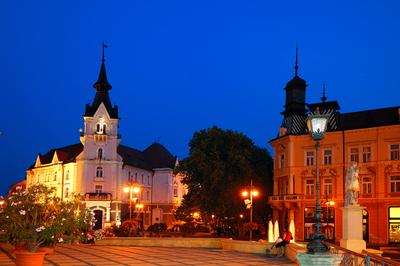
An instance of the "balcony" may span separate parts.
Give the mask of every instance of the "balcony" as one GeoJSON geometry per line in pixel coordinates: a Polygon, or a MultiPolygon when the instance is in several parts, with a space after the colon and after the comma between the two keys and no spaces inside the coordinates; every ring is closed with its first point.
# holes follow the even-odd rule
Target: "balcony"
{"type": "Polygon", "coordinates": [[[112,194],[110,193],[86,193],[85,196],[85,201],[110,201],[112,198],[112,194]]]}
{"type": "Polygon", "coordinates": [[[106,142],[107,140],[107,135],[103,134],[95,134],[94,137],[94,141],[97,142],[106,142]]]}

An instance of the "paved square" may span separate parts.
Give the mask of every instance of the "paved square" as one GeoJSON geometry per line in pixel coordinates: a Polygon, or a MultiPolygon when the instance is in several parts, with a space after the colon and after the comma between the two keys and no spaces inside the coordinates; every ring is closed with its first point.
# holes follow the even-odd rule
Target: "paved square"
{"type": "MultiPolygon", "coordinates": [[[[55,252],[56,253],[47,255],[45,261],[44,265],[48,266],[53,265],[66,265],[70,266],[89,265],[139,265],[141,266],[150,265],[229,265],[233,266],[238,265],[296,265],[285,258],[268,258],[264,256],[213,249],[179,248],[143,247],[109,246],[81,245],[58,245],[55,252]]],[[[0,248],[0,264],[5,266],[14,265],[14,258],[11,252],[4,248],[0,248]]]]}

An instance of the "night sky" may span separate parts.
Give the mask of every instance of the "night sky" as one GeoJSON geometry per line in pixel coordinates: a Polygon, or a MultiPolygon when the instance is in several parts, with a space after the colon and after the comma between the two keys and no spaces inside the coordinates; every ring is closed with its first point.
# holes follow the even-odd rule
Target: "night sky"
{"type": "Polygon", "coordinates": [[[299,75],[308,82],[307,103],[317,102],[321,96],[322,84],[326,82],[328,100],[338,100],[343,112],[359,111],[400,105],[400,28],[400,1],[231,1],[192,1],[188,0],[176,1],[0,1],[0,88],[1,92],[0,157],[0,195],[11,184],[24,178],[26,169],[34,162],[38,153],[44,153],[50,149],[79,142],[79,128],[83,127],[84,104],[91,103],[95,93],[92,85],[97,79],[101,61],[101,42],[107,43],[106,62],[108,78],[113,87],[110,93],[112,103],[119,105],[120,127],[123,144],[142,150],[157,140],[181,159],[188,155],[188,142],[195,131],[215,125],[243,132],[255,141],[257,145],[268,148],[268,141],[276,136],[282,119],[280,113],[283,109],[286,83],[294,76],[295,46],[299,46],[299,75]]]}

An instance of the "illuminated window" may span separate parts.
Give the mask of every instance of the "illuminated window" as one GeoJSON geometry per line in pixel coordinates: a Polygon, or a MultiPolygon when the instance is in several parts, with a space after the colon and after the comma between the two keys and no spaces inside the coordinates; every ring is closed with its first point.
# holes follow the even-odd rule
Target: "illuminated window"
{"type": "Polygon", "coordinates": [[[389,229],[389,243],[400,243],[400,207],[390,207],[389,210],[389,225],[388,223],[389,229]]]}
{"type": "Polygon", "coordinates": [[[363,147],[363,161],[364,163],[372,161],[371,160],[371,147],[363,147]]]}
{"type": "Polygon", "coordinates": [[[394,144],[390,145],[390,160],[400,160],[400,145],[398,144],[394,144]]]}
{"type": "Polygon", "coordinates": [[[372,192],[372,178],[370,177],[363,177],[362,180],[362,194],[371,194],[372,192]]]}
{"type": "Polygon", "coordinates": [[[69,180],[69,170],[66,171],[65,180],[69,180]]]}
{"type": "Polygon", "coordinates": [[[324,179],[324,193],[325,195],[329,195],[333,194],[333,180],[331,178],[328,178],[324,179]]]}
{"type": "Polygon", "coordinates": [[[332,150],[324,150],[324,164],[327,165],[331,165],[332,163],[332,150]]]}
{"type": "Polygon", "coordinates": [[[103,187],[102,185],[95,185],[95,192],[98,193],[102,193],[103,187]]]}
{"type": "Polygon", "coordinates": [[[304,182],[306,182],[305,187],[305,194],[311,196],[309,195],[314,195],[314,180],[310,179],[308,179],[304,182]]]}
{"type": "Polygon", "coordinates": [[[400,192],[400,176],[391,176],[390,179],[390,192],[395,193],[400,192]]]}
{"type": "Polygon", "coordinates": [[[307,166],[311,166],[314,165],[314,153],[313,151],[310,151],[306,152],[306,164],[307,166]]]}
{"type": "Polygon", "coordinates": [[[96,172],[96,177],[103,177],[103,168],[101,167],[97,167],[96,172]]]}
{"type": "Polygon", "coordinates": [[[359,149],[357,148],[351,148],[350,151],[350,162],[358,162],[359,160],[359,149]]]}
{"type": "Polygon", "coordinates": [[[97,156],[100,161],[102,158],[103,153],[103,149],[101,148],[99,148],[98,151],[98,156],[97,156]]]}

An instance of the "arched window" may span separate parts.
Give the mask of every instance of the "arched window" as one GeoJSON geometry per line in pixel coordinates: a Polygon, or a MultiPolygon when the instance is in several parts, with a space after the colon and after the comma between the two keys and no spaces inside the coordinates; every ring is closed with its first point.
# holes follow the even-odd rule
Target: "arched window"
{"type": "Polygon", "coordinates": [[[97,133],[101,133],[101,128],[100,124],[97,124],[96,127],[96,131],[97,133]]]}
{"type": "Polygon", "coordinates": [[[97,167],[96,172],[96,177],[103,177],[103,168],[101,167],[97,167]]]}
{"type": "Polygon", "coordinates": [[[103,124],[103,129],[102,133],[105,134],[106,134],[106,124],[103,124]]]}
{"type": "Polygon", "coordinates": [[[65,176],[65,180],[69,180],[69,170],[67,170],[65,176]]]}
{"type": "Polygon", "coordinates": [[[101,148],[99,148],[98,151],[98,156],[97,156],[100,161],[102,158],[103,153],[103,149],[101,148]]]}

